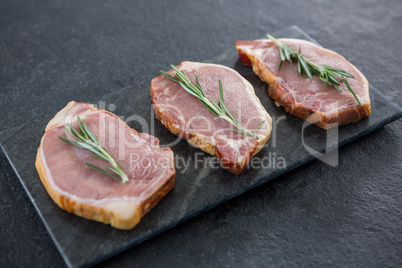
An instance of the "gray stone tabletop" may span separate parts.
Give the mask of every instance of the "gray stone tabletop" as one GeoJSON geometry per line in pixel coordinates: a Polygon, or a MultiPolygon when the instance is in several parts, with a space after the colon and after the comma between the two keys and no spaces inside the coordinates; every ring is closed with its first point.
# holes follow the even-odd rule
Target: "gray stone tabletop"
{"type": "MultiPolygon", "coordinates": [[[[395,0],[382,3],[375,1],[281,1],[128,1],[57,1],[1,1],[0,9],[0,131],[7,131],[8,136],[24,124],[53,115],[70,100],[92,99],[137,83],[150,80],[169,64],[187,60],[197,61],[211,57],[232,48],[237,39],[254,39],[292,25],[297,25],[321,44],[343,55],[359,68],[373,85],[389,100],[402,107],[402,97],[400,92],[402,59],[399,55],[402,50],[402,2],[395,0]]],[[[394,267],[402,265],[402,195],[402,123],[400,119],[339,149],[339,166],[332,167],[318,160],[313,161],[279,177],[99,264],[103,267],[221,267],[298,266],[373,267],[394,267]]],[[[26,193],[13,171],[4,154],[0,154],[0,267],[64,267],[65,264],[26,193]]]]}

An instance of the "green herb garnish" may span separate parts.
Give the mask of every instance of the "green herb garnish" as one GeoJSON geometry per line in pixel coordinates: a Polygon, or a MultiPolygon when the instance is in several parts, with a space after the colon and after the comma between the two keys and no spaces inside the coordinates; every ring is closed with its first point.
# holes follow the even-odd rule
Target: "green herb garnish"
{"type": "Polygon", "coordinates": [[[71,145],[91,151],[92,153],[91,157],[97,159],[107,161],[113,166],[105,166],[105,169],[100,168],[89,163],[85,162],[87,166],[97,171],[109,176],[118,181],[125,183],[129,180],[127,176],[122,169],[119,164],[110,154],[100,143],[98,139],[92,134],[85,122],[80,120],[79,116],[77,116],[77,119],[79,130],[76,130],[72,125],[67,123],[68,127],[64,126],[65,131],[76,139],[76,141],[69,140],[63,137],[59,136],[61,140],[71,145]],[[121,177],[119,178],[112,174],[113,173],[121,177]]]}
{"type": "Polygon", "coordinates": [[[254,134],[243,128],[235,118],[226,106],[224,102],[223,93],[223,88],[221,80],[219,80],[220,101],[216,102],[215,100],[209,101],[198,80],[198,78],[196,75],[196,82],[197,86],[193,85],[188,77],[184,71],[178,69],[173,65],[170,66],[175,70],[178,79],[176,79],[170,75],[163,71],[160,71],[163,75],[176,82],[187,92],[195,97],[212,113],[216,116],[220,118],[225,120],[237,128],[229,128],[232,130],[255,139],[257,139],[256,133],[258,129],[265,120],[261,121],[254,130],[254,134]]]}
{"type": "Polygon", "coordinates": [[[317,75],[324,82],[325,88],[328,84],[336,88],[338,91],[343,92],[343,90],[339,87],[340,83],[335,77],[341,77],[348,89],[352,94],[360,106],[362,106],[357,96],[349,84],[345,77],[351,78],[355,78],[353,75],[341,69],[340,69],[326,65],[318,65],[310,61],[302,56],[301,52],[301,48],[299,48],[299,52],[297,52],[292,48],[285,44],[281,42],[272,36],[268,34],[267,37],[275,43],[279,48],[281,62],[278,67],[278,70],[280,70],[283,62],[286,60],[291,64],[294,62],[297,62],[298,73],[303,76],[307,76],[312,81],[312,75],[317,75]]]}

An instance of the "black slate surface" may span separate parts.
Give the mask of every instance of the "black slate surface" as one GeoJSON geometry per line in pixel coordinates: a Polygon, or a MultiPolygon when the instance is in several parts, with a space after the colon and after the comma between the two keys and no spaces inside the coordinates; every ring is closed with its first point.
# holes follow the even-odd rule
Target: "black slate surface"
{"type": "MultiPolygon", "coordinates": [[[[68,101],[78,95],[84,99],[91,99],[139,81],[151,79],[155,71],[164,68],[170,63],[182,60],[199,60],[232,48],[235,40],[256,38],[293,24],[298,25],[325,46],[338,52],[353,62],[385,97],[402,106],[402,99],[398,85],[402,82],[400,72],[402,58],[394,56],[402,49],[400,30],[402,3],[396,0],[379,3],[373,0],[339,1],[335,3],[317,0],[295,2],[281,1],[171,1],[154,1],[135,3],[124,1],[105,3],[98,1],[57,1],[8,1],[0,4],[0,130],[8,129],[54,113],[68,101]]],[[[402,266],[400,251],[402,244],[400,233],[401,209],[401,121],[399,120],[340,149],[339,167],[332,168],[322,162],[314,161],[302,167],[178,226],[104,263],[106,267],[167,266],[183,267],[194,266],[214,267],[229,266],[312,266],[365,267],[402,266]]],[[[0,212],[0,266],[64,266],[63,262],[35,210],[6,160],[1,155],[0,212]]]]}
{"type": "MultiPolygon", "coordinates": [[[[252,84],[261,102],[273,119],[274,125],[270,140],[258,155],[254,157],[247,170],[237,177],[214,164],[215,157],[210,157],[196,148],[192,148],[184,141],[177,138],[155,119],[149,95],[149,82],[126,87],[103,97],[94,105],[111,110],[139,132],[148,132],[159,138],[162,146],[171,146],[175,154],[177,174],[174,190],[167,196],[131,232],[115,230],[106,225],[79,218],[60,209],[48,196],[38,177],[34,164],[37,148],[49,119],[33,122],[19,129],[2,144],[4,150],[17,174],[27,191],[64,259],[69,266],[80,266],[94,264],[127,248],[137,244],[196,215],[301,165],[313,159],[315,152],[319,154],[334,149],[401,117],[402,113],[401,109],[380,95],[374,87],[370,89],[373,114],[360,122],[325,131],[315,126],[305,127],[304,121],[287,114],[283,108],[278,108],[268,96],[266,84],[261,82],[249,67],[244,66],[239,59],[235,49],[231,49],[207,61],[224,65],[235,69],[252,84]],[[24,154],[19,153],[24,149],[24,154]]],[[[290,27],[273,34],[278,37],[299,38],[314,41],[297,27],[290,27]]],[[[332,160],[329,152],[325,161],[333,166],[338,166],[338,153],[334,150],[332,160]]]]}

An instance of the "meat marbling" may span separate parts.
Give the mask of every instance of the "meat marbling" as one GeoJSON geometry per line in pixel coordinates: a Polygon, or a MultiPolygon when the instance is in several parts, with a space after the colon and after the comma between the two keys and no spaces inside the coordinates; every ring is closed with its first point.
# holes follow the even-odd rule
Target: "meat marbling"
{"type": "Polygon", "coordinates": [[[344,92],[340,92],[330,85],[325,88],[324,84],[315,74],[312,81],[307,78],[302,77],[297,71],[297,64],[290,65],[287,61],[283,63],[279,72],[278,67],[280,63],[280,58],[278,46],[273,42],[267,39],[244,41],[237,41],[236,46],[240,58],[245,65],[252,66],[254,71],[261,79],[269,84],[269,94],[271,98],[275,100],[276,104],[284,107],[286,111],[298,117],[311,122],[325,129],[336,126],[358,121],[367,116],[371,113],[368,81],[358,69],[343,57],[332,51],[318,46],[310,42],[298,39],[277,39],[298,51],[301,47],[301,51],[304,57],[317,64],[324,64],[345,70],[356,77],[353,79],[348,77],[348,82],[358,97],[363,106],[359,106],[352,94],[349,92],[343,80],[339,80],[341,84],[340,87],[344,92]]]}
{"type": "Polygon", "coordinates": [[[71,102],[48,123],[37,154],[36,165],[41,180],[52,199],[62,208],[70,212],[85,218],[110,224],[119,229],[132,229],[148,211],[154,206],[171,190],[174,185],[175,170],[173,153],[170,148],[160,148],[158,139],[146,133],[139,133],[129,127],[117,116],[109,112],[97,109],[90,104],[71,102]],[[90,158],[91,153],[87,150],[72,146],[60,140],[59,135],[74,140],[70,135],[66,133],[63,127],[69,122],[77,129],[77,116],[84,120],[93,134],[99,138],[100,142],[120,164],[130,180],[124,184],[86,166],[84,161],[100,167],[110,164],[105,161],[90,158]]]}
{"type": "MultiPolygon", "coordinates": [[[[219,91],[218,80],[222,81],[225,104],[242,126],[252,133],[260,122],[264,121],[257,132],[257,140],[230,130],[231,125],[226,121],[215,116],[202,105],[197,98],[184,91],[179,84],[162,75],[155,78],[151,81],[151,96],[156,116],[169,130],[205,152],[218,157],[222,166],[231,172],[237,174],[241,173],[247,165],[251,157],[257,153],[267,141],[271,132],[272,122],[271,118],[261,104],[250,83],[233,70],[222,65],[191,62],[184,62],[176,68],[184,71],[195,85],[195,75],[199,80],[200,84],[209,100],[219,100],[219,91]]],[[[175,77],[175,70],[169,70],[167,73],[175,77]]]]}

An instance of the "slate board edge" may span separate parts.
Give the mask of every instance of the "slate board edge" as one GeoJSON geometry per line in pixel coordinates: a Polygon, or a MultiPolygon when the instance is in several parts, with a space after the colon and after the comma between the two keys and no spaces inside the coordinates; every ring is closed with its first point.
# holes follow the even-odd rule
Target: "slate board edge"
{"type": "MultiPolygon", "coordinates": [[[[171,223],[154,230],[153,232],[131,241],[107,253],[94,258],[86,263],[79,264],[77,267],[82,267],[94,265],[120,253],[153,237],[176,226],[181,223],[215,207],[227,201],[278,177],[283,174],[309,162],[316,158],[312,155],[309,155],[294,163],[288,168],[285,171],[281,170],[262,178],[254,183],[236,192],[232,193],[201,208],[192,211],[178,220],[171,222],[171,223]]],[[[26,187],[24,182],[18,173],[7,153],[1,144],[1,143],[6,144],[9,138],[4,141],[0,141],[0,146],[16,175],[22,184],[44,224],[62,257],[69,267],[75,267],[64,253],[63,249],[57,241],[43,217],[33,198],[26,187]]],[[[399,111],[395,115],[385,119],[359,133],[356,134],[342,141],[335,149],[372,132],[377,129],[402,117],[402,110],[396,104],[391,101],[387,102],[399,111]]],[[[281,30],[293,29],[309,37],[303,30],[296,26],[291,26],[281,30]]],[[[17,133],[27,125],[28,124],[15,128],[17,133]]],[[[0,133],[4,133],[12,130],[7,130],[0,133]]]]}
{"type": "MultiPolygon", "coordinates": [[[[241,190],[226,196],[206,206],[192,212],[186,215],[177,221],[157,229],[155,231],[140,238],[132,241],[107,254],[103,255],[77,267],[83,267],[92,266],[119,254],[120,253],[168,230],[215,207],[238,196],[274,179],[307,163],[315,159],[315,156],[310,155],[292,164],[286,171],[282,170],[276,172],[271,175],[261,179],[255,183],[241,189],[241,190]]],[[[24,189],[36,210],[57,248],[68,267],[74,267],[70,262],[69,258],[65,255],[63,249],[54,236],[42,215],[34,200],[26,187],[24,182],[19,175],[7,153],[1,144],[0,145],[1,149],[6,157],[16,175],[24,188],[24,189]]],[[[345,140],[339,144],[338,148],[339,148],[384,126],[402,117],[402,110],[394,116],[390,117],[367,129],[361,133],[355,135],[350,138],[345,140]]]]}
{"type": "Polygon", "coordinates": [[[43,216],[40,210],[37,206],[35,201],[26,186],[24,182],[20,176],[13,163],[1,143],[0,142],[0,147],[2,151],[9,163],[24,189],[35,209],[45,227],[59,252],[61,256],[64,260],[68,267],[74,267],[70,262],[69,258],[64,254],[64,251],[57,240],[54,236],[51,230],[43,216]]]}
{"type": "MultiPolygon", "coordinates": [[[[205,206],[197,210],[192,211],[180,219],[155,230],[151,233],[123,245],[117,249],[92,260],[90,262],[82,264],[76,267],[85,267],[95,265],[126,250],[168,230],[215,207],[240,195],[278,177],[283,174],[293,170],[315,159],[314,155],[308,155],[308,156],[293,164],[285,170],[280,170],[268,176],[261,179],[254,183],[220,199],[205,206]]],[[[40,217],[57,248],[68,267],[75,267],[71,263],[69,259],[64,253],[63,249],[60,245],[48,226],[34,200],[26,187],[24,182],[18,173],[7,153],[0,143],[0,146],[5,156],[22,185],[40,217]]],[[[348,139],[342,141],[337,148],[341,147],[382,127],[402,117],[402,111],[398,106],[394,104],[395,108],[400,110],[398,113],[391,117],[385,119],[381,121],[360,133],[357,133],[348,139]]],[[[8,139],[7,140],[2,143],[6,143],[8,139]]]]}
{"type": "MultiPolygon", "coordinates": [[[[255,183],[243,188],[236,192],[226,196],[197,210],[192,211],[180,219],[167,225],[155,230],[155,231],[136,240],[130,242],[109,254],[106,254],[99,258],[96,258],[87,265],[92,265],[97,264],[124,251],[145,241],[168,230],[173,228],[178,225],[203,213],[224,203],[249,191],[263,184],[273,180],[284,174],[304,165],[305,164],[317,158],[310,154],[306,157],[297,162],[293,163],[290,167],[285,170],[280,170],[267,177],[262,178],[255,183]]],[[[337,147],[327,151],[328,153],[366,135],[402,117],[402,109],[394,116],[388,118],[376,124],[362,132],[357,133],[348,139],[343,140],[337,147]]]]}

